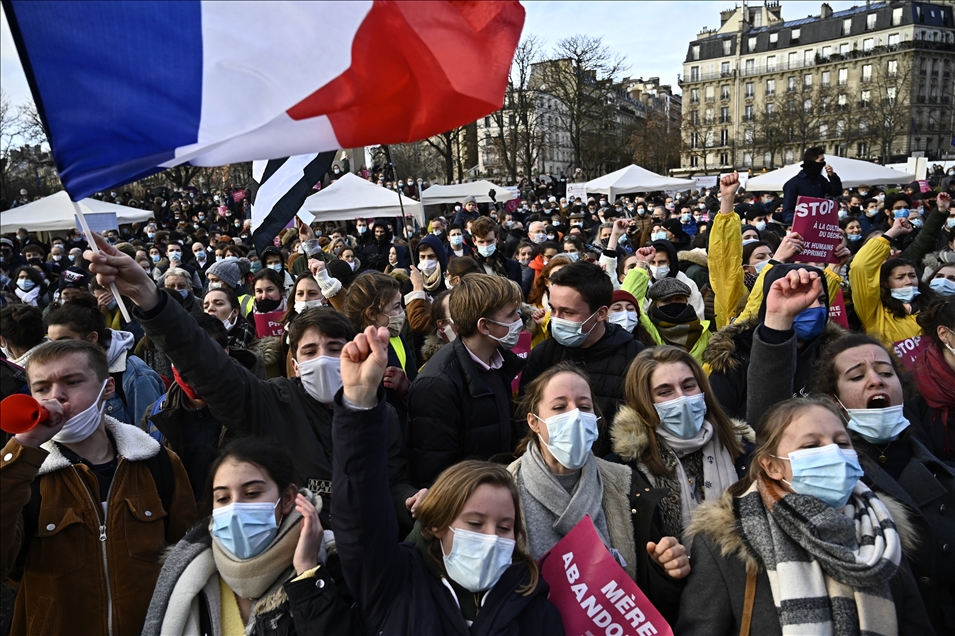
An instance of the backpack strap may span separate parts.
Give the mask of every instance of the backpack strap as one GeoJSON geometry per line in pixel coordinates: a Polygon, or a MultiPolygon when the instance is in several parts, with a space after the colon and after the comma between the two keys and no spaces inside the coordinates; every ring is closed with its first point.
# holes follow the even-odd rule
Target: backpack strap
{"type": "Polygon", "coordinates": [[[755,567],[747,567],[747,574],[744,601],[743,613],[741,621],[740,636],[750,636],[752,618],[754,609],[757,577],[757,572],[755,567]]]}
{"type": "Polygon", "coordinates": [[[175,488],[175,477],[173,472],[171,460],[167,450],[164,446],[160,446],[159,452],[154,456],[145,461],[146,465],[150,472],[156,485],[159,496],[164,509],[168,513],[163,518],[166,534],[168,534],[170,508],[175,488]]]}

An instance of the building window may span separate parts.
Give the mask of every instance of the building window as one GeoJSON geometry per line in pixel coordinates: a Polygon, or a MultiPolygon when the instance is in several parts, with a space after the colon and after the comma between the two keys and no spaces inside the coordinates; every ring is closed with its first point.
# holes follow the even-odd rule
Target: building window
{"type": "Polygon", "coordinates": [[[789,77],[787,83],[787,92],[792,92],[796,91],[797,87],[797,79],[794,77],[789,77]]]}
{"type": "Polygon", "coordinates": [[[809,113],[812,109],[812,100],[808,98],[804,100],[803,106],[804,112],[809,113]]]}
{"type": "Polygon", "coordinates": [[[841,120],[836,122],[836,136],[841,138],[844,135],[846,126],[845,121],[841,120]]]}
{"type": "Polygon", "coordinates": [[[844,110],[847,105],[847,95],[844,93],[840,93],[837,98],[837,103],[840,110],[844,110]]]}
{"type": "Polygon", "coordinates": [[[700,47],[699,45],[695,45],[691,47],[692,59],[695,60],[699,60],[700,56],[700,47]]]}
{"type": "Polygon", "coordinates": [[[757,28],[762,26],[762,15],[761,10],[757,9],[755,14],[752,15],[753,23],[753,27],[757,28]]]}
{"type": "Polygon", "coordinates": [[[877,18],[877,14],[873,13],[867,15],[867,19],[866,28],[868,30],[874,30],[876,27],[877,18]]]}
{"type": "Polygon", "coordinates": [[[821,84],[823,88],[828,88],[831,84],[831,71],[823,71],[821,75],[821,84]]]}
{"type": "Polygon", "coordinates": [[[770,79],[766,81],[766,95],[775,95],[775,79],[770,79]]]}
{"type": "Polygon", "coordinates": [[[752,75],[755,71],[755,59],[747,59],[745,62],[745,73],[748,75],[752,75]]]}
{"type": "Polygon", "coordinates": [[[796,44],[794,43],[798,43],[801,34],[800,29],[793,29],[791,32],[791,43],[796,44]]]}
{"type": "Polygon", "coordinates": [[[826,59],[830,57],[832,53],[832,46],[827,45],[822,47],[822,51],[821,56],[822,58],[826,59]]]}
{"type": "Polygon", "coordinates": [[[705,123],[709,125],[714,123],[714,112],[712,108],[708,108],[705,110],[704,119],[705,123]]]}
{"type": "Polygon", "coordinates": [[[729,131],[726,129],[722,129],[720,135],[720,145],[725,146],[729,145],[729,131]]]}
{"type": "Polygon", "coordinates": [[[787,149],[785,152],[784,161],[787,165],[794,163],[794,153],[792,149],[787,149]]]}
{"type": "Polygon", "coordinates": [[[750,98],[754,97],[754,83],[749,82],[745,84],[745,97],[750,98]]]}
{"type": "Polygon", "coordinates": [[[828,125],[824,124],[820,124],[819,127],[819,134],[818,132],[819,139],[826,139],[828,135],[828,125]]]}
{"type": "Polygon", "coordinates": [[[859,142],[857,145],[857,150],[856,154],[857,158],[863,158],[868,154],[866,142],[859,142]]]}
{"type": "Polygon", "coordinates": [[[843,68],[838,70],[838,85],[843,86],[847,84],[848,80],[848,68],[843,68]]]}
{"type": "Polygon", "coordinates": [[[699,81],[700,77],[699,66],[694,66],[690,68],[690,81],[699,81]]]}
{"type": "Polygon", "coordinates": [[[848,54],[850,51],[850,44],[848,43],[844,43],[840,44],[840,55],[844,56],[848,54]]]}
{"type": "Polygon", "coordinates": [[[767,61],[766,70],[771,72],[776,70],[776,63],[777,59],[775,55],[767,56],[767,61]]]}
{"type": "Polygon", "coordinates": [[[732,43],[730,39],[724,39],[722,42],[722,47],[723,55],[730,55],[731,51],[732,43]]]}
{"type": "Polygon", "coordinates": [[[714,98],[715,88],[712,86],[707,86],[705,90],[706,91],[705,96],[706,102],[713,102],[714,98]]]}
{"type": "Polygon", "coordinates": [[[699,89],[691,89],[690,94],[690,103],[699,103],[699,89]]]}
{"type": "Polygon", "coordinates": [[[892,86],[887,88],[886,93],[886,102],[889,104],[894,104],[896,100],[897,95],[897,91],[896,87],[892,86]]]}
{"type": "Polygon", "coordinates": [[[888,42],[889,46],[895,46],[899,45],[900,41],[900,34],[896,33],[897,34],[890,34],[888,37],[888,42]]]}
{"type": "Polygon", "coordinates": [[[723,62],[721,63],[721,67],[720,69],[721,75],[725,76],[730,74],[730,62],[723,62]]]}
{"type": "Polygon", "coordinates": [[[690,114],[691,125],[698,126],[699,124],[699,111],[695,110],[693,110],[690,114]]]}
{"type": "Polygon", "coordinates": [[[695,149],[699,147],[699,133],[693,132],[690,136],[690,142],[691,148],[695,149]]]}
{"type": "Polygon", "coordinates": [[[891,26],[897,26],[901,25],[902,21],[903,8],[897,8],[893,9],[891,26]]]}
{"type": "Polygon", "coordinates": [[[721,87],[721,100],[728,100],[730,97],[730,89],[729,85],[724,85],[722,86],[721,87]]]}
{"type": "MultiPolygon", "coordinates": [[[[693,167],[698,167],[698,157],[695,155],[690,157],[690,166],[693,167]]],[[[697,146],[693,146],[694,148],[697,146]]]]}
{"type": "Polygon", "coordinates": [[[803,84],[804,90],[809,90],[812,88],[813,80],[813,74],[804,74],[804,80],[803,84]]]}
{"type": "Polygon", "coordinates": [[[778,42],[778,33],[771,33],[769,37],[769,40],[770,44],[777,44],[778,42]]]}
{"type": "Polygon", "coordinates": [[[860,94],[860,107],[865,108],[869,106],[871,99],[871,90],[863,90],[860,94]]]}
{"type": "Polygon", "coordinates": [[[746,105],[744,109],[744,121],[748,122],[753,121],[754,117],[754,109],[753,105],[746,105]]]}
{"type": "Polygon", "coordinates": [[[775,104],[773,103],[767,103],[766,106],[766,114],[772,116],[770,115],[774,115],[775,111],[775,104]]]}
{"type": "Polygon", "coordinates": [[[809,66],[813,64],[814,60],[814,49],[808,49],[804,51],[803,61],[805,66],[809,66]]]}
{"type": "Polygon", "coordinates": [[[754,138],[752,129],[745,129],[744,132],[744,143],[745,143],[749,144],[753,142],[753,138],[754,138]]]}
{"type": "Polygon", "coordinates": [[[863,52],[867,52],[871,51],[874,47],[874,38],[865,38],[863,41],[863,52]]]}
{"type": "Polygon", "coordinates": [[[727,153],[723,152],[719,154],[720,165],[728,165],[728,157],[727,153]]]}
{"type": "Polygon", "coordinates": [[[790,52],[788,56],[788,68],[791,69],[796,68],[798,64],[798,52],[790,52]]]}
{"type": "Polygon", "coordinates": [[[743,157],[743,163],[744,167],[752,167],[752,153],[748,152],[744,152],[743,157]]]}
{"type": "Polygon", "coordinates": [[[897,76],[898,70],[898,60],[891,60],[887,62],[887,70],[888,76],[893,77],[897,76]]]}
{"type": "Polygon", "coordinates": [[[752,52],[755,51],[757,44],[757,38],[755,37],[752,37],[748,38],[748,52],[752,52]]]}
{"type": "Polygon", "coordinates": [[[872,64],[867,64],[862,66],[862,82],[870,82],[872,78],[872,64]]]}
{"type": "Polygon", "coordinates": [[[842,27],[842,35],[850,35],[852,27],[852,19],[844,19],[842,27]]]}
{"type": "Polygon", "coordinates": [[[729,123],[730,119],[729,112],[729,107],[721,107],[720,122],[723,123],[729,123]]]}

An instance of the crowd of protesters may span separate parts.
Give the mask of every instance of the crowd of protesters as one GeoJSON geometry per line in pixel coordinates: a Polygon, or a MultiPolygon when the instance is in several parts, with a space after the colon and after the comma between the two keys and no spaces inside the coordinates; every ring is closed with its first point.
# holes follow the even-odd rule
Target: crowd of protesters
{"type": "MultiPolygon", "coordinates": [[[[924,183],[844,188],[821,148],[809,148],[800,173],[781,193],[746,193],[735,173],[698,192],[568,198],[565,177],[521,179],[509,203],[465,201],[429,211],[427,227],[399,217],[305,224],[285,230],[264,251],[253,250],[249,190],[102,192],[102,199],[152,210],[152,219],[86,238],[74,230],[40,236],[26,228],[0,238],[0,392],[32,395],[49,414],[45,422],[8,438],[0,456],[0,576],[4,584],[4,628],[15,634],[562,634],[564,626],[536,562],[588,516],[608,552],[679,634],[955,634],[955,169],[924,183]],[[802,263],[806,238],[792,231],[796,195],[823,196],[836,200],[842,236],[833,263],[802,263]]],[[[361,176],[416,199],[422,184],[361,169],[361,176]]]]}

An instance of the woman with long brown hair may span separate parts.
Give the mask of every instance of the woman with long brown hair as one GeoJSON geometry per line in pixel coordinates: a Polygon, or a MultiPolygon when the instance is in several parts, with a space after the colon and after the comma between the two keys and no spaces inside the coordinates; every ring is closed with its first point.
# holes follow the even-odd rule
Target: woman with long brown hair
{"type": "Polygon", "coordinates": [[[697,506],[704,501],[718,498],[725,489],[736,482],[745,469],[742,435],[753,432],[743,425],[735,423],[726,416],[713,395],[703,369],[693,356],[678,347],[662,346],[642,351],[630,365],[625,382],[626,403],[618,412],[611,430],[614,454],[611,458],[632,467],[654,486],[669,491],[661,503],[662,530],[665,535],[681,538],[697,506]]]}
{"type": "Polygon", "coordinates": [[[547,586],[540,581],[536,564],[527,552],[527,541],[516,484],[504,467],[477,461],[464,461],[445,470],[424,497],[411,507],[419,522],[409,541],[398,544],[396,518],[386,483],[388,409],[379,391],[388,361],[389,332],[380,327],[367,329],[343,348],[341,362],[343,390],[336,404],[333,426],[336,539],[342,567],[368,633],[411,634],[498,633],[563,635],[562,619],[546,597],[547,586]]]}

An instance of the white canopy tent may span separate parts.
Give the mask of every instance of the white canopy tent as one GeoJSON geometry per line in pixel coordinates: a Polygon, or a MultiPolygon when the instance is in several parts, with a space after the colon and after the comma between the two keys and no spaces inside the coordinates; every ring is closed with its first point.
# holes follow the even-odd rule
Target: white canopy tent
{"type": "Polygon", "coordinates": [[[466,183],[451,185],[434,185],[422,191],[422,205],[452,204],[462,202],[469,196],[473,196],[477,203],[492,203],[492,199],[487,195],[490,190],[495,190],[495,197],[497,202],[505,202],[513,199],[515,195],[503,187],[485,180],[479,180],[466,183]]]}
{"type": "MultiPolygon", "coordinates": [[[[826,159],[840,179],[844,187],[849,188],[865,185],[905,184],[915,179],[914,175],[865,161],[840,157],[826,154],[826,159]]],[[[749,179],[745,187],[747,191],[782,191],[785,183],[801,171],[801,164],[793,164],[749,179]]]]}
{"type": "Polygon", "coordinates": [[[351,173],[346,173],[342,177],[327,187],[306,199],[298,215],[306,223],[329,221],[354,220],[359,218],[398,217],[402,215],[402,203],[405,215],[413,215],[421,226],[425,225],[424,215],[420,203],[406,196],[401,196],[401,202],[397,192],[376,185],[351,173]]]}
{"type": "Polygon", "coordinates": [[[587,193],[607,194],[609,201],[615,201],[619,195],[631,193],[659,191],[683,191],[695,188],[695,182],[690,179],[673,178],[660,175],[632,164],[624,168],[587,182],[586,187],[587,193]]]}
{"type": "MultiPolygon", "coordinates": [[[[75,210],[69,196],[64,190],[37,201],[0,213],[0,233],[14,232],[21,227],[26,228],[30,231],[61,231],[76,228],[75,210]]],[[[104,202],[90,198],[86,198],[78,202],[84,214],[116,213],[119,225],[146,221],[154,216],[150,210],[145,210],[104,202]]]]}

